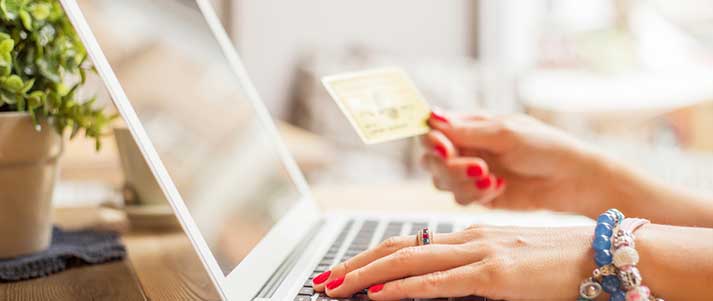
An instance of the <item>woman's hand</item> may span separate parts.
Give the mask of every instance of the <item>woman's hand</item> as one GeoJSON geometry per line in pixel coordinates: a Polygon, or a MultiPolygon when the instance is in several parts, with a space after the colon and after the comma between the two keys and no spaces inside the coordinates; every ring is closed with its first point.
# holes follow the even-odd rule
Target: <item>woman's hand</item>
{"type": "Polygon", "coordinates": [[[315,291],[325,291],[330,297],[347,297],[369,287],[369,298],[373,300],[398,300],[404,298],[422,298],[455,297],[474,295],[495,299],[520,300],[573,300],[577,298],[579,283],[589,276],[594,268],[593,253],[590,246],[593,227],[541,228],[472,226],[464,231],[446,234],[434,234],[432,245],[416,246],[415,236],[395,237],[338,265],[315,280],[315,291]]]}
{"type": "Polygon", "coordinates": [[[545,209],[574,212],[594,216],[608,207],[602,200],[599,193],[607,188],[605,173],[599,165],[599,156],[569,136],[528,116],[520,115],[493,117],[482,115],[459,116],[452,114],[434,113],[429,122],[433,129],[421,141],[428,151],[423,157],[424,166],[433,174],[433,182],[437,188],[453,192],[456,201],[461,204],[477,203],[493,207],[513,209],[545,209]]]}

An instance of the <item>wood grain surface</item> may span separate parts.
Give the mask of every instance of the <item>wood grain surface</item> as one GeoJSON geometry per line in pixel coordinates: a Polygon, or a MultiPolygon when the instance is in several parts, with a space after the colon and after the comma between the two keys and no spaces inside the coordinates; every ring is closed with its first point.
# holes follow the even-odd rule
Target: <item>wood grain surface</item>
{"type": "MultiPolygon", "coordinates": [[[[25,281],[8,283],[0,283],[0,300],[26,300],[30,301],[37,300],[79,301],[84,300],[220,300],[219,296],[185,234],[179,229],[172,230],[130,231],[123,234],[122,238],[127,248],[128,258],[122,261],[98,265],[73,268],[47,277],[25,281]]],[[[117,210],[105,208],[63,208],[55,211],[56,223],[66,229],[89,228],[126,231],[126,222],[117,218],[117,210]]]]}
{"type": "Polygon", "coordinates": [[[124,238],[139,280],[146,294],[150,300],[221,300],[209,277],[188,239],[182,231],[169,231],[159,232],[153,231],[141,233],[130,233],[124,238]]]}
{"type": "Polygon", "coordinates": [[[130,260],[124,260],[105,264],[75,268],[48,277],[18,282],[0,284],[0,300],[44,301],[53,300],[147,300],[132,270],[130,260]]]}

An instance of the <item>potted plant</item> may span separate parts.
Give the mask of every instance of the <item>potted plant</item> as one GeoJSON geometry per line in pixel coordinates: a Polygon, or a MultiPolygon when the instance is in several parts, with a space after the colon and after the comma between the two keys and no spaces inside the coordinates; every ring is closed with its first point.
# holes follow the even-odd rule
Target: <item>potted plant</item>
{"type": "Polygon", "coordinates": [[[94,98],[82,101],[77,98],[77,91],[85,83],[87,72],[93,69],[87,61],[86,51],[57,0],[0,0],[0,259],[39,251],[47,248],[51,240],[51,197],[57,173],[57,161],[63,150],[63,137],[66,133],[71,137],[83,132],[87,136],[96,140],[97,149],[101,146],[100,139],[104,129],[115,116],[108,116],[103,110],[93,108],[94,98]]]}

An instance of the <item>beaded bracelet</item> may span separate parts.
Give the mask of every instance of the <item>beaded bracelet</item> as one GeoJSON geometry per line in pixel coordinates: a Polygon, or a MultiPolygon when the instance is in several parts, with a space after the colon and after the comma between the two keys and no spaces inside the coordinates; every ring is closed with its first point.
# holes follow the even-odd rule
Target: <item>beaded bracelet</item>
{"type": "Polygon", "coordinates": [[[648,287],[641,285],[642,278],[636,266],[639,259],[638,254],[635,249],[633,232],[640,227],[650,222],[648,220],[631,218],[625,219],[623,214],[618,209],[609,209],[598,217],[592,247],[595,251],[594,261],[597,266],[590,277],[584,280],[580,286],[580,296],[577,301],[594,300],[604,291],[610,294],[609,301],[663,301],[663,299],[653,297],[648,287]]]}
{"type": "Polygon", "coordinates": [[[652,296],[650,289],[642,284],[642,278],[640,273],[636,266],[639,260],[639,255],[635,248],[635,237],[633,233],[639,228],[649,223],[647,219],[631,218],[627,218],[615,229],[612,241],[613,257],[613,263],[618,270],[617,275],[621,286],[625,291],[625,301],[646,301],[650,300],[663,301],[663,299],[652,296]]]}
{"type": "Polygon", "coordinates": [[[603,290],[611,294],[618,289],[618,283],[614,284],[613,281],[618,279],[616,276],[616,268],[611,265],[613,258],[611,251],[611,238],[614,232],[614,228],[620,224],[624,219],[624,215],[617,209],[610,209],[598,216],[592,247],[595,252],[594,260],[597,267],[593,272],[593,276],[584,280],[580,285],[579,291],[580,295],[578,301],[594,300],[601,294],[603,290]]]}

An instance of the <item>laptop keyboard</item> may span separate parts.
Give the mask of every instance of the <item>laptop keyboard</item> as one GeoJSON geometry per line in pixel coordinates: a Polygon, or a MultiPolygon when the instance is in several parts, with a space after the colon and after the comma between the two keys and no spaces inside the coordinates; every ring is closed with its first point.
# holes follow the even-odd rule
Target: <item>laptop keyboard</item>
{"type": "MultiPolygon", "coordinates": [[[[323,272],[328,270],[334,262],[343,262],[368,249],[378,229],[379,222],[375,220],[367,220],[362,223],[343,254],[339,257],[339,253],[346,241],[351,229],[355,225],[355,220],[350,220],[345,225],[303,286],[293,301],[358,301],[369,300],[366,289],[357,293],[350,298],[332,298],[320,293],[316,293],[313,288],[312,279],[323,272]]],[[[391,237],[398,236],[402,234],[405,227],[409,226],[408,234],[414,235],[421,229],[430,225],[426,222],[413,222],[393,221],[386,224],[379,241],[383,241],[391,237]]],[[[470,297],[426,299],[417,299],[420,300],[442,300],[465,301],[487,301],[487,299],[482,297],[470,296],[470,297]]],[[[454,225],[449,223],[440,223],[436,225],[436,233],[448,233],[454,231],[454,225]]],[[[414,299],[404,299],[409,301],[414,299]]]]}

